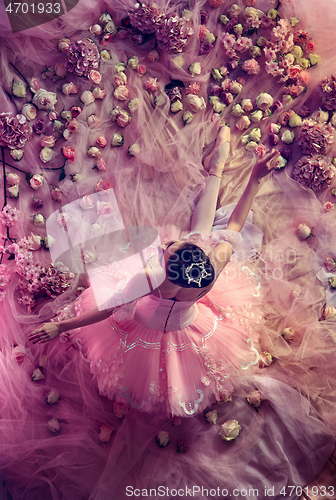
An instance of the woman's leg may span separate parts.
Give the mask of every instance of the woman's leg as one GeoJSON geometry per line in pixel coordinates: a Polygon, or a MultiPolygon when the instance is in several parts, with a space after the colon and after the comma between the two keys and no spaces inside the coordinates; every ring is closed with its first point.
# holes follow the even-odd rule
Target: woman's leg
{"type": "Polygon", "coordinates": [[[205,233],[209,233],[213,224],[217,203],[218,196],[221,182],[221,178],[225,163],[229,153],[231,136],[229,127],[224,126],[219,131],[214,149],[204,160],[204,166],[209,172],[209,177],[203,192],[198,201],[191,220],[191,231],[199,231],[205,233]]]}

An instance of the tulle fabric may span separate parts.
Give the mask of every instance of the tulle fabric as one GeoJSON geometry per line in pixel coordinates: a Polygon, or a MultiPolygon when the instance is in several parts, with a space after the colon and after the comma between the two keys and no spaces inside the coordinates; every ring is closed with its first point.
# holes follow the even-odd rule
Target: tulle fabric
{"type": "MultiPolygon", "coordinates": [[[[324,201],[333,201],[331,188],[315,194],[299,185],[289,176],[301,152],[295,144],[287,172],[277,172],[263,183],[254,204],[249,246],[236,246],[237,263],[230,265],[234,278],[224,274],[209,296],[201,300],[195,323],[173,334],[195,343],[217,323],[216,332],[206,341],[216,362],[222,358],[230,376],[224,390],[233,391],[233,402],[210,406],[219,394],[213,381],[207,387],[199,380],[206,375],[204,360],[192,349],[172,353],[165,369],[173,384],[182,386],[180,401],[194,404],[198,388],[206,393],[193,418],[183,419],[180,427],[174,426],[167,415],[184,414],[177,399],[150,393],[155,405],[144,405],[141,411],[131,406],[124,420],[113,415],[113,399],[129,403],[126,396],[108,386],[109,379],[100,361],[120,346],[120,336],[110,335],[112,320],[71,333],[71,340],[63,338],[45,346],[31,346],[26,334],[52,317],[66,318],[77,313],[74,304],[86,309],[105,298],[99,287],[102,278],[94,271],[90,277],[93,286],[97,277],[97,293],[93,295],[85,274],[76,274],[71,288],[55,300],[40,299],[32,315],[18,301],[18,278],[15,274],[8,286],[6,300],[0,304],[1,470],[13,500],[124,499],[127,486],[142,488],[201,486],[212,488],[259,488],[259,498],[268,498],[265,489],[275,487],[274,498],[285,498],[280,493],[282,485],[305,485],[317,475],[333,449],[336,432],[335,324],[334,318],[321,321],[325,303],[335,305],[335,291],[330,288],[324,262],[326,256],[335,257],[334,213],[323,211],[324,201]],[[261,310],[266,322],[249,332],[225,315],[230,304],[239,309],[252,285],[246,286],[246,266],[261,276],[261,310]],[[268,351],[275,357],[274,365],[261,369],[255,364],[242,373],[240,363],[250,361],[250,336],[259,352],[268,351]],[[240,436],[234,442],[224,442],[218,437],[219,425],[229,419],[237,419],[242,427],[240,436]],[[257,413],[246,401],[246,396],[257,387],[265,397],[257,413]],[[299,242],[296,227],[304,222],[313,228],[314,237],[299,242]],[[30,381],[42,353],[47,355],[41,382],[30,381]],[[162,450],[154,440],[160,430],[170,431],[171,443],[162,450]],[[219,417],[217,426],[207,423],[202,414],[205,409],[217,409],[219,417]],[[20,366],[12,356],[14,345],[25,345],[25,359],[20,366]],[[97,437],[103,424],[112,428],[110,443],[102,443],[97,437]],[[51,417],[58,417],[62,430],[55,436],[46,427],[51,417]],[[60,401],[49,407],[44,400],[52,388],[60,392],[60,401]],[[293,327],[297,333],[290,344],[281,335],[285,327],[293,327]],[[181,438],[189,443],[188,453],[176,453],[176,443],[181,438]],[[88,288],[75,303],[79,286],[88,288]]],[[[206,100],[211,68],[223,65],[218,17],[228,9],[228,1],[215,10],[202,0],[191,6],[193,27],[197,30],[200,9],[209,11],[208,29],[217,35],[214,49],[207,56],[198,56],[199,44],[196,36],[185,49],[183,69],[175,67],[172,54],[161,50],[160,61],[146,61],[152,42],[136,47],[126,39],[117,38],[108,47],[112,59],[100,66],[107,98],[85,106],[78,118],[80,129],[70,142],[76,150],[76,162],[65,164],[66,178],[59,183],[63,193],[62,208],[94,192],[98,179],[109,180],[117,201],[116,219],[73,213],[72,237],[78,242],[85,236],[86,222],[102,224],[107,230],[140,225],[157,229],[161,243],[189,233],[191,213],[207,179],[200,161],[212,148],[220,120],[228,122],[233,131],[232,144],[221,187],[220,205],[235,204],[243,191],[255,157],[242,146],[229,105],[219,118],[208,108],[196,114],[191,124],[184,126],[179,114],[169,114],[169,102],[159,109],[153,106],[153,97],[143,89],[144,77],[157,77],[162,88],[173,79],[182,80],[186,86],[194,80],[187,67],[199,59],[203,72],[197,79],[206,100]],[[136,53],[149,72],[142,78],[128,68],[128,85],[132,97],[140,97],[140,106],[128,127],[122,130],[125,141],[122,148],[110,147],[113,134],[121,131],[108,115],[117,102],[113,97],[114,64],[136,53]],[[93,170],[95,162],[86,155],[101,134],[109,140],[103,156],[108,166],[106,173],[93,170]],[[98,129],[88,129],[85,121],[93,112],[100,118],[98,129]],[[137,141],[142,151],[137,157],[129,157],[126,149],[137,141]],[[81,182],[74,183],[69,175],[81,173],[81,182]]],[[[1,111],[20,112],[23,102],[11,95],[12,80],[19,77],[11,63],[29,80],[36,75],[45,89],[58,92],[57,111],[78,105],[78,96],[65,96],[59,91],[64,81],[74,81],[80,94],[92,88],[86,79],[70,75],[56,82],[40,78],[44,67],[65,61],[57,46],[57,40],[65,36],[78,40],[91,35],[88,29],[107,8],[118,25],[134,4],[130,1],[107,3],[82,0],[62,18],[13,35],[1,3],[0,10],[1,44],[0,53],[1,111]]],[[[328,76],[335,65],[335,9],[329,0],[314,3],[283,1],[279,8],[281,16],[297,16],[316,43],[322,62],[310,70],[312,81],[307,91],[284,108],[298,111],[304,103],[312,110],[321,107],[317,86],[323,76],[328,76]]],[[[43,172],[45,183],[36,193],[21,179],[19,200],[9,202],[21,210],[21,216],[11,235],[18,240],[32,231],[44,237],[47,230],[33,226],[31,202],[34,195],[44,199],[43,213],[48,216],[61,207],[49,195],[61,172],[47,170],[38,158],[40,138],[34,134],[25,147],[24,157],[18,165],[33,174],[43,172]]],[[[125,370],[131,402],[149,401],[143,389],[155,381],[158,392],[169,388],[159,377],[161,360],[158,353],[136,347],[125,355],[132,355],[132,370],[125,370]]],[[[254,99],[260,91],[270,92],[275,99],[281,95],[281,84],[262,72],[260,80],[248,79],[240,97],[254,99]]],[[[136,323],[131,304],[123,317],[114,319],[116,326],[137,338],[148,336],[148,328],[136,323]]],[[[112,291],[131,268],[122,266],[107,280],[112,291]]],[[[53,259],[49,251],[34,251],[34,259],[46,265],[53,259]]],[[[185,3],[159,1],[160,6],[172,12],[185,7],[185,3]]],[[[57,142],[56,155],[47,167],[60,167],[61,147],[57,142]]],[[[276,6],[274,2],[258,0],[255,6],[265,10],[276,6]]],[[[265,136],[276,115],[259,123],[265,136]]],[[[42,109],[37,114],[47,122],[46,136],[54,132],[42,109]]],[[[153,330],[154,342],[166,342],[161,331],[153,330]]],[[[4,161],[14,164],[7,149],[4,161]]],[[[217,212],[218,222],[228,219],[217,212]]],[[[236,76],[247,76],[238,70],[236,76]]]]}

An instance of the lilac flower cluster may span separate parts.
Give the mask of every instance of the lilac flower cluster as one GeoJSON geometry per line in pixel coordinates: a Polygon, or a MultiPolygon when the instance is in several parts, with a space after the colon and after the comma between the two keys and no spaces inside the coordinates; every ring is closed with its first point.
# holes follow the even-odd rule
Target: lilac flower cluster
{"type": "Polygon", "coordinates": [[[322,154],[326,154],[330,148],[334,141],[333,135],[334,131],[332,124],[320,123],[313,119],[309,118],[304,120],[298,135],[298,143],[303,151],[306,155],[322,154]]]}
{"type": "Polygon", "coordinates": [[[318,88],[322,102],[326,109],[331,110],[336,110],[336,76],[331,74],[330,78],[324,77],[318,88]]]}
{"type": "Polygon", "coordinates": [[[130,14],[129,17],[131,25],[142,33],[151,34],[155,33],[158,41],[164,49],[174,53],[181,53],[188,41],[194,32],[190,19],[181,18],[179,15],[167,16],[154,3],[148,2],[142,4],[138,3],[130,14]]]}
{"type": "Polygon", "coordinates": [[[65,67],[69,73],[73,73],[79,76],[88,76],[91,70],[98,68],[99,64],[99,59],[100,57],[97,45],[89,39],[84,39],[76,42],[72,42],[69,47],[66,53],[67,57],[67,61],[64,63],[65,67]]]}
{"type": "Polygon", "coordinates": [[[303,156],[296,164],[293,173],[293,178],[302,185],[315,191],[317,191],[330,185],[335,177],[335,170],[332,164],[328,162],[327,158],[319,155],[314,155],[312,156],[303,156]]]}
{"type": "Polygon", "coordinates": [[[0,146],[7,147],[11,149],[22,149],[25,145],[26,142],[29,137],[31,129],[24,116],[20,115],[13,116],[12,113],[0,113],[0,146]]]}

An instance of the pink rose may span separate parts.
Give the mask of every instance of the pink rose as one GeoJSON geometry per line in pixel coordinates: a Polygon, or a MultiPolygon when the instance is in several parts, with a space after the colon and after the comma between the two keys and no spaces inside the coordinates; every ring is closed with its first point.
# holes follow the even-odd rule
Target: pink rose
{"type": "Polygon", "coordinates": [[[257,0],[244,0],[244,4],[248,7],[253,7],[255,4],[257,0]]]}
{"type": "Polygon", "coordinates": [[[102,171],[106,171],[107,167],[105,160],[102,158],[100,158],[97,163],[96,166],[98,169],[98,170],[102,171]]]}
{"type": "Polygon", "coordinates": [[[93,146],[94,147],[90,147],[87,152],[88,156],[92,158],[100,158],[102,154],[100,150],[97,147],[93,146]]]}
{"type": "Polygon", "coordinates": [[[326,202],[323,207],[325,211],[330,211],[334,209],[334,204],[330,202],[326,202]]]}
{"type": "Polygon", "coordinates": [[[60,188],[59,187],[55,187],[50,193],[53,200],[60,203],[62,202],[62,198],[63,194],[60,188]]]}
{"type": "Polygon", "coordinates": [[[107,141],[105,137],[101,136],[99,136],[97,140],[98,141],[96,141],[99,146],[104,147],[107,145],[107,141]]]}
{"type": "Polygon", "coordinates": [[[119,100],[127,100],[129,96],[129,91],[127,87],[123,85],[119,85],[114,91],[114,97],[119,100]]]}
{"type": "Polygon", "coordinates": [[[127,126],[131,120],[131,116],[126,112],[123,110],[122,110],[118,117],[116,121],[119,126],[123,128],[127,126]]]}
{"type": "Polygon", "coordinates": [[[68,222],[71,220],[71,215],[66,213],[60,213],[57,217],[57,221],[61,226],[66,227],[68,222]]]}
{"type": "Polygon", "coordinates": [[[258,74],[260,71],[260,67],[258,62],[254,59],[249,59],[251,60],[247,60],[243,63],[242,68],[245,71],[250,75],[258,74]]]}
{"type": "Polygon", "coordinates": [[[72,82],[68,83],[67,83],[62,86],[62,91],[64,95],[68,96],[71,94],[75,94],[77,93],[77,89],[76,85],[72,82]]]}
{"type": "Polygon", "coordinates": [[[261,368],[264,367],[269,367],[273,362],[273,357],[269,352],[265,351],[264,352],[260,354],[259,361],[259,365],[261,368]]]}
{"type": "Polygon", "coordinates": [[[119,418],[124,418],[128,412],[129,406],[123,403],[121,403],[114,401],[113,404],[113,414],[119,418]]]}
{"type": "Polygon", "coordinates": [[[110,440],[113,430],[110,426],[103,424],[100,428],[100,432],[98,438],[101,442],[106,443],[110,440]]]}
{"type": "Polygon", "coordinates": [[[32,232],[31,235],[27,238],[28,244],[28,249],[31,250],[37,250],[41,247],[42,243],[42,238],[38,235],[34,235],[32,232]]]}
{"type": "Polygon", "coordinates": [[[36,190],[37,189],[42,186],[42,185],[44,181],[43,176],[40,174],[36,174],[32,176],[29,181],[31,187],[36,190]]]}
{"type": "Polygon", "coordinates": [[[160,59],[160,55],[158,51],[154,49],[149,52],[147,56],[147,60],[150,62],[152,62],[156,61],[160,59]]]}
{"type": "Polygon", "coordinates": [[[25,347],[22,345],[18,345],[12,349],[12,358],[19,364],[20,364],[24,361],[25,355],[25,347]]]}
{"type": "Polygon", "coordinates": [[[73,118],[67,122],[66,127],[69,131],[71,133],[72,133],[76,132],[79,128],[79,122],[74,118],[73,118]]]}
{"type": "Polygon", "coordinates": [[[97,182],[96,187],[96,191],[98,192],[105,191],[111,189],[111,187],[110,182],[106,179],[101,179],[97,182]]]}
{"type": "Polygon", "coordinates": [[[64,39],[59,40],[58,45],[59,50],[62,52],[67,52],[69,48],[71,43],[70,39],[66,38],[62,38],[64,39]]]}
{"type": "Polygon", "coordinates": [[[312,39],[307,42],[306,47],[305,47],[308,52],[314,52],[314,51],[316,47],[316,41],[313,39],[312,39]]]}
{"type": "Polygon", "coordinates": [[[140,63],[137,69],[137,73],[141,76],[143,76],[147,71],[147,69],[145,65],[141,64],[140,63]]]}
{"type": "Polygon", "coordinates": [[[259,156],[261,160],[264,158],[266,151],[266,147],[262,144],[260,144],[255,148],[254,153],[259,156]]]}
{"type": "Polygon", "coordinates": [[[144,87],[147,91],[152,92],[154,92],[160,89],[160,86],[158,80],[157,82],[157,78],[155,78],[149,77],[144,83],[144,87]]]}
{"type": "Polygon", "coordinates": [[[62,148],[62,152],[65,157],[66,158],[71,161],[73,162],[75,158],[75,150],[71,147],[69,146],[65,146],[62,148]]]}
{"type": "Polygon", "coordinates": [[[34,93],[38,90],[40,89],[40,85],[38,81],[35,77],[33,77],[30,82],[30,89],[32,93],[34,93]]]}
{"type": "Polygon", "coordinates": [[[328,272],[331,272],[335,270],[336,268],[336,262],[333,258],[329,257],[326,257],[325,260],[325,266],[328,272]]]}
{"type": "Polygon", "coordinates": [[[48,117],[50,121],[58,120],[57,119],[58,115],[57,114],[55,111],[52,111],[48,113],[48,117]]]}
{"type": "Polygon", "coordinates": [[[289,72],[288,73],[290,78],[293,79],[297,79],[299,75],[302,71],[302,68],[298,65],[294,65],[289,68],[289,72]]]}
{"type": "Polygon", "coordinates": [[[305,86],[309,85],[311,79],[310,74],[306,71],[301,71],[298,77],[300,83],[305,86]]]}
{"type": "Polygon", "coordinates": [[[78,203],[83,210],[85,210],[93,208],[94,204],[93,198],[91,196],[87,195],[81,198],[78,203]]]}
{"type": "Polygon", "coordinates": [[[81,113],[82,110],[83,109],[77,106],[73,106],[75,107],[72,107],[70,111],[71,111],[72,117],[75,118],[81,113]]]}
{"type": "Polygon", "coordinates": [[[47,147],[51,148],[55,146],[56,140],[57,139],[53,136],[43,136],[41,139],[40,143],[41,147],[47,147]]]}
{"type": "Polygon", "coordinates": [[[113,210],[111,205],[107,202],[102,202],[98,201],[97,204],[97,213],[100,215],[107,215],[113,213],[113,210]]]}
{"type": "Polygon", "coordinates": [[[55,66],[55,71],[56,75],[62,78],[64,78],[66,76],[67,72],[67,68],[65,66],[64,62],[60,63],[56,63],[55,66]]]}
{"type": "Polygon", "coordinates": [[[87,118],[87,123],[89,127],[93,128],[99,124],[99,120],[97,116],[93,114],[87,118]]]}
{"type": "Polygon", "coordinates": [[[258,390],[254,390],[247,396],[247,400],[250,405],[256,408],[257,408],[260,406],[262,399],[261,392],[258,390]]]}
{"type": "Polygon", "coordinates": [[[119,72],[114,76],[114,80],[113,81],[115,86],[127,85],[127,77],[125,73],[123,72],[119,72]]]}
{"type": "Polygon", "coordinates": [[[93,89],[92,94],[96,99],[104,99],[106,97],[106,93],[104,89],[99,89],[101,88],[97,87],[93,89]]]}
{"type": "Polygon", "coordinates": [[[95,70],[91,69],[93,70],[90,70],[88,77],[90,81],[94,84],[98,84],[100,83],[102,78],[100,73],[98,72],[100,71],[95,70]]]}

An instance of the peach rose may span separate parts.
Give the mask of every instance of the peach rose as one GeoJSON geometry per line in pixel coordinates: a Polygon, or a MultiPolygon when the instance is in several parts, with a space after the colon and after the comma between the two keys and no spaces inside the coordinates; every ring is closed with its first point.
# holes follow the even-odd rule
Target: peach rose
{"type": "Polygon", "coordinates": [[[92,69],[93,70],[90,70],[88,77],[90,81],[94,84],[98,84],[100,83],[102,78],[100,72],[96,70],[92,69]]]}
{"type": "Polygon", "coordinates": [[[128,88],[124,85],[120,85],[115,89],[113,94],[116,99],[121,100],[127,100],[129,96],[129,92],[128,88]]]}
{"type": "Polygon", "coordinates": [[[30,178],[29,183],[32,188],[36,190],[37,189],[43,185],[44,181],[42,174],[35,174],[30,178]]]}
{"type": "Polygon", "coordinates": [[[67,96],[68,96],[71,94],[75,94],[77,93],[77,89],[76,85],[72,82],[64,84],[63,83],[62,90],[63,94],[67,96]]]}

